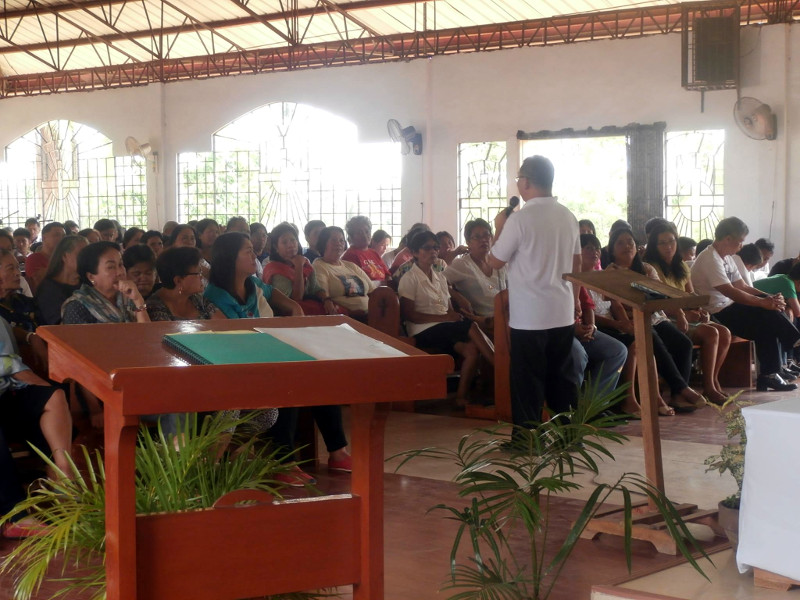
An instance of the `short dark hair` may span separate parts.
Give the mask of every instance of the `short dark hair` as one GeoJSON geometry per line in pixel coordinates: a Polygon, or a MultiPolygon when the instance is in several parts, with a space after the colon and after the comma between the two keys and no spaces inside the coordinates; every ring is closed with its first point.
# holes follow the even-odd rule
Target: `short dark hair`
{"type": "Polygon", "coordinates": [[[749,232],[747,225],[742,220],[737,217],[729,217],[721,220],[717,225],[715,232],[715,241],[720,241],[729,236],[733,236],[737,237],[742,236],[746,236],[749,232]]]}
{"type": "Polygon", "coordinates": [[[32,217],[28,218],[27,218],[25,222],[25,226],[32,224],[40,225],[38,218],[32,217]]]}
{"type": "Polygon", "coordinates": [[[64,226],[61,222],[52,221],[44,226],[41,231],[42,236],[48,233],[54,229],[58,228],[62,229],[66,231],[64,226]]]}
{"type": "Polygon", "coordinates": [[[519,175],[528,179],[530,183],[538,187],[547,192],[551,191],[554,178],[554,167],[551,161],[546,157],[539,155],[535,155],[530,157],[525,158],[519,170],[519,175]]]}
{"type": "Polygon", "coordinates": [[[760,249],[753,243],[743,245],[737,254],[745,265],[759,265],[763,260],[763,259],[760,249]]]}
{"type": "Polygon", "coordinates": [[[156,267],[159,278],[164,288],[169,289],[175,289],[175,277],[185,277],[191,268],[199,265],[202,255],[201,251],[195,247],[177,247],[164,250],[159,256],[156,262],[156,267]]]}
{"type": "Polygon", "coordinates": [[[241,232],[228,232],[218,237],[212,248],[212,254],[211,267],[209,275],[209,283],[214,285],[234,295],[234,288],[236,265],[238,254],[245,242],[249,240],[249,236],[241,232]]]}
{"type": "Polygon", "coordinates": [[[144,234],[144,230],[140,228],[136,227],[131,227],[126,230],[124,235],[122,239],[122,244],[123,248],[126,247],[137,234],[140,233],[144,234]]]}
{"type": "Polygon", "coordinates": [[[800,280],[800,263],[796,263],[798,264],[793,265],[789,271],[787,275],[791,280],[796,281],[800,280]]]}
{"type": "Polygon", "coordinates": [[[763,252],[774,253],[775,245],[772,241],[766,238],[759,238],[753,243],[757,248],[763,252]]]}
{"type": "Polygon", "coordinates": [[[267,230],[264,224],[260,222],[254,222],[249,225],[249,227],[251,235],[253,235],[259,230],[263,230],[267,234],[267,230]]]}
{"type": "Polygon", "coordinates": [[[581,249],[589,245],[590,245],[599,250],[602,248],[601,242],[599,240],[594,234],[580,234],[580,241],[581,249]]]}
{"type": "Polygon", "coordinates": [[[160,231],[154,230],[149,230],[143,234],[141,240],[140,239],[141,244],[147,244],[147,241],[152,238],[157,237],[163,242],[164,240],[163,236],[160,231]]]}
{"type": "Polygon", "coordinates": [[[644,227],[645,235],[649,236],[651,232],[656,226],[661,225],[673,225],[674,230],[674,225],[666,219],[662,217],[652,217],[646,221],[644,227]]]}
{"type": "Polygon", "coordinates": [[[425,231],[421,231],[415,234],[412,238],[408,240],[408,247],[412,252],[418,252],[426,242],[433,241],[439,244],[436,234],[429,230],[425,231]]]}
{"type": "Polygon", "coordinates": [[[30,240],[32,236],[29,230],[25,228],[16,228],[13,233],[13,237],[17,237],[20,236],[28,238],[30,240]]]}
{"type": "Polygon", "coordinates": [[[303,231],[307,241],[311,232],[315,229],[319,227],[325,228],[327,226],[324,221],[320,220],[312,220],[305,224],[303,231]]]}
{"type": "Polygon", "coordinates": [[[440,231],[435,234],[435,236],[439,244],[442,245],[444,239],[448,238],[452,241],[454,246],[456,245],[455,238],[449,232],[445,231],[440,231]]]}
{"type": "Polygon", "coordinates": [[[345,236],[345,251],[348,247],[344,231],[340,228],[336,226],[332,226],[328,227],[325,227],[320,233],[317,241],[316,250],[320,256],[324,255],[327,244],[333,233],[337,232],[341,233],[344,238],[345,236]]]}
{"type": "Polygon", "coordinates": [[[191,229],[195,236],[195,244],[197,244],[197,234],[195,230],[191,225],[187,224],[178,224],[173,230],[169,237],[168,241],[168,245],[171,246],[176,242],[178,237],[181,233],[187,229],[191,229]]]}
{"type": "Polygon", "coordinates": [[[290,232],[294,236],[298,243],[298,252],[300,252],[298,233],[296,229],[290,224],[285,222],[277,225],[273,229],[269,234],[269,240],[270,244],[269,253],[270,261],[275,261],[288,264],[279,254],[278,249],[278,244],[281,237],[290,232]]]}
{"type": "Polygon", "coordinates": [[[477,228],[483,228],[487,229],[490,235],[493,235],[492,227],[487,221],[481,218],[477,218],[467,222],[464,227],[464,236],[467,241],[471,238],[473,231],[477,228]]]}
{"type": "Polygon", "coordinates": [[[591,220],[587,219],[582,219],[578,221],[579,230],[582,227],[586,226],[590,228],[593,235],[597,236],[596,235],[596,230],[595,226],[591,220]]]}
{"type": "Polygon", "coordinates": [[[144,262],[148,263],[155,270],[156,260],[154,252],[149,246],[142,244],[136,244],[124,250],[123,255],[122,253],[123,264],[126,270],[131,268],[135,265],[144,262]]]}
{"type": "Polygon", "coordinates": [[[697,243],[696,250],[696,254],[699,254],[706,249],[709,245],[713,244],[713,240],[709,239],[703,239],[697,243]]]}
{"type": "Polygon", "coordinates": [[[697,242],[693,239],[685,236],[682,236],[677,238],[678,252],[682,253],[692,248],[697,246],[697,242]]]}
{"type": "Polygon", "coordinates": [[[10,241],[12,250],[13,250],[14,246],[14,242],[12,234],[3,229],[0,229],[0,237],[6,238],[10,241]]]}
{"type": "Polygon", "coordinates": [[[400,243],[400,247],[408,246],[408,243],[411,237],[422,231],[430,231],[430,227],[424,223],[414,223],[409,229],[405,235],[401,238],[400,243]]]}
{"type": "Polygon", "coordinates": [[[619,219],[613,222],[611,226],[609,232],[609,236],[616,230],[621,228],[628,229],[632,231],[632,227],[628,222],[623,219],[619,219]]]}
{"type": "Polygon", "coordinates": [[[82,284],[91,285],[87,274],[97,274],[101,256],[110,250],[120,251],[120,245],[114,242],[106,241],[101,241],[94,243],[88,245],[79,252],[77,259],[77,268],[79,277],[82,284]]]}
{"type": "Polygon", "coordinates": [[[102,231],[107,230],[112,228],[117,229],[116,224],[111,220],[106,218],[102,218],[95,222],[93,229],[98,231],[102,231]]]}
{"type": "Polygon", "coordinates": [[[392,236],[386,231],[382,229],[377,229],[372,235],[370,242],[372,244],[377,244],[382,242],[386,239],[391,239],[392,236]]]}
{"type": "Polygon", "coordinates": [[[77,222],[72,220],[66,220],[64,223],[64,228],[68,230],[72,228],[80,229],[80,228],[77,222]]]}
{"type": "Polygon", "coordinates": [[[68,235],[61,239],[50,258],[44,277],[44,279],[51,279],[56,277],[61,274],[64,266],[63,259],[66,254],[73,251],[77,245],[81,244],[88,243],[87,239],[79,235],[68,235]]]}
{"type": "Polygon", "coordinates": [[[88,237],[89,234],[95,231],[97,231],[93,228],[87,228],[78,232],[78,235],[84,237],[88,237]]]}

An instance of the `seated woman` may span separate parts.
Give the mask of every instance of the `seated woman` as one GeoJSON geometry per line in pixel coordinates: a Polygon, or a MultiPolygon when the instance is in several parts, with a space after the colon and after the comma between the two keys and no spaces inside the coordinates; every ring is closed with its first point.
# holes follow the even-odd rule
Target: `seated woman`
{"type": "Polygon", "coordinates": [[[16,342],[23,351],[28,360],[34,361],[33,366],[42,373],[47,373],[47,346],[35,332],[41,320],[38,307],[33,298],[23,295],[20,290],[21,275],[18,261],[11,250],[0,249],[0,316],[10,324],[16,342]]]}
{"type": "Polygon", "coordinates": [[[369,248],[375,251],[380,256],[383,263],[386,264],[383,257],[386,253],[392,239],[388,232],[382,229],[379,229],[373,233],[370,241],[369,248]]]}
{"type": "MultiPolygon", "coordinates": [[[[205,297],[213,302],[230,318],[267,317],[273,316],[268,300],[279,313],[302,317],[303,312],[300,306],[277,289],[255,278],[255,254],[249,236],[238,232],[222,234],[214,244],[211,267],[210,282],[205,292],[205,297]]],[[[328,466],[330,470],[351,471],[350,457],[346,450],[347,442],[345,438],[340,407],[336,406],[314,407],[313,412],[329,452],[328,466]]],[[[278,412],[278,420],[268,433],[278,447],[284,448],[287,453],[293,451],[298,412],[297,408],[281,408],[278,412]]],[[[313,478],[296,468],[290,476],[279,479],[288,485],[297,486],[313,482],[313,478]]]]}
{"type": "Polygon", "coordinates": [[[505,266],[499,270],[493,269],[488,262],[488,255],[492,244],[493,236],[490,224],[480,218],[466,222],[464,233],[467,244],[468,254],[458,257],[443,271],[449,284],[469,302],[471,310],[466,316],[477,323],[491,338],[493,330],[494,299],[499,292],[507,287],[507,270],[505,266]]]}
{"type": "Polygon", "coordinates": [[[462,256],[468,252],[468,248],[463,245],[457,245],[455,240],[449,232],[445,231],[436,232],[436,237],[440,246],[440,258],[449,266],[458,256],[462,256]]]}
{"type": "MultiPolygon", "coordinates": [[[[0,318],[0,358],[3,366],[0,375],[0,427],[6,440],[24,443],[29,442],[51,458],[56,467],[69,478],[72,472],[68,458],[71,454],[72,436],[72,420],[64,391],[50,385],[43,379],[34,374],[22,361],[17,350],[8,322],[0,318]]],[[[61,475],[48,469],[48,476],[55,479],[61,475]]]]}
{"type": "Polygon", "coordinates": [[[190,247],[167,248],[156,260],[156,268],[162,286],[147,299],[147,310],[151,321],[164,321],[206,319],[226,319],[225,315],[211,302],[204,297],[200,269],[201,253],[199,249],[190,247]]]}
{"type": "Polygon", "coordinates": [[[149,322],[149,318],[144,300],[135,284],[127,279],[118,243],[102,241],[84,247],[79,253],[77,259],[77,268],[81,285],[62,306],[62,323],[67,324],[141,322],[149,322]]]}
{"type": "MultiPolygon", "coordinates": [[[[721,404],[728,398],[721,388],[718,378],[720,370],[729,350],[731,335],[729,330],[721,324],[711,321],[708,313],[703,309],[685,310],[677,309],[671,316],[679,330],[689,336],[693,343],[701,346],[701,361],[703,377],[703,393],[712,403],[721,404]]],[[[650,233],[644,258],[655,270],[660,280],[669,285],[683,291],[694,293],[689,269],[677,251],[677,232],[672,224],[656,226],[650,233]]]]}
{"type": "Polygon", "coordinates": [[[325,293],[325,297],[330,297],[335,305],[344,309],[349,316],[362,320],[366,320],[368,305],[368,293],[377,286],[362,269],[353,263],[342,259],[347,247],[343,230],[338,227],[332,226],[324,229],[320,232],[317,243],[317,250],[321,257],[314,261],[313,266],[317,281],[325,293]]]}
{"type": "Polygon", "coordinates": [[[368,217],[357,215],[347,221],[345,228],[349,245],[341,260],[352,262],[364,271],[372,281],[378,284],[387,282],[391,279],[391,275],[380,255],[369,247],[371,236],[372,223],[368,217]]]}
{"type": "MultiPolygon", "coordinates": [[[[690,412],[703,405],[703,398],[689,386],[693,345],[690,339],[676,328],[661,311],[653,314],[652,325],[653,350],[659,374],[666,380],[671,390],[671,403],[668,407],[661,397],[659,413],[668,416],[674,414],[673,408],[685,412],[690,412]]],[[[609,246],[609,268],[627,269],[659,279],[653,267],[641,261],[637,251],[636,241],[630,229],[620,228],[611,235],[609,246]]],[[[597,314],[598,323],[606,333],[628,345],[634,340],[632,321],[620,304],[614,301],[611,306],[612,320],[603,322],[597,314]]]]}
{"type": "Polygon", "coordinates": [[[140,240],[140,243],[149,247],[157,258],[164,248],[164,239],[161,233],[155,230],[149,230],[143,234],[140,240]]]}
{"type": "Polygon", "coordinates": [[[403,265],[413,259],[413,255],[408,246],[408,241],[418,233],[422,231],[430,231],[429,226],[423,223],[414,223],[407,233],[401,239],[397,249],[388,253],[383,258],[384,262],[389,265],[390,273],[394,276],[396,271],[403,265]]]}
{"type": "Polygon", "coordinates": [[[148,246],[141,244],[137,244],[126,249],[122,254],[123,264],[126,270],[126,278],[133,281],[143,298],[147,300],[154,290],[160,287],[156,280],[156,258],[153,252],[148,246]]]}
{"type": "Polygon", "coordinates": [[[77,269],[77,257],[79,252],[90,243],[87,239],[78,235],[69,235],[62,239],[54,251],[43,279],[37,289],[35,300],[39,307],[42,324],[49,325],[56,325],[61,323],[61,306],[80,286],[80,281],[77,269]]]}
{"type": "Polygon", "coordinates": [[[219,224],[213,219],[209,218],[205,218],[198,221],[195,227],[196,237],[196,246],[201,249],[202,254],[202,258],[200,262],[200,268],[202,275],[203,286],[207,286],[210,269],[210,265],[214,243],[220,234],[219,224]]]}
{"type": "Polygon", "coordinates": [[[327,293],[317,282],[315,272],[308,260],[300,253],[300,246],[295,229],[287,222],[276,226],[269,235],[271,246],[268,250],[271,259],[264,267],[262,280],[277,289],[300,305],[306,315],[338,314],[339,310],[327,293]]]}
{"type": "Polygon", "coordinates": [[[442,262],[438,257],[439,245],[436,237],[430,230],[416,234],[409,242],[409,248],[413,254],[413,266],[400,281],[398,289],[402,314],[409,334],[415,338],[418,346],[437,352],[461,355],[463,359],[456,399],[457,403],[462,406],[467,403],[469,391],[477,370],[479,356],[483,355],[490,364],[494,365],[494,352],[478,325],[464,318],[453,309],[446,279],[443,273],[433,268],[434,263],[442,262]]]}
{"type": "Polygon", "coordinates": [[[205,298],[214,304],[229,318],[246,318],[273,317],[273,307],[280,315],[302,316],[303,312],[300,306],[281,292],[255,277],[256,267],[254,250],[248,234],[233,232],[220,235],[214,244],[208,285],[205,290],[205,298]]]}
{"type": "Polygon", "coordinates": [[[166,247],[181,247],[186,246],[197,247],[195,229],[187,224],[180,224],[173,229],[166,243],[166,247]]]}
{"type": "Polygon", "coordinates": [[[122,245],[123,251],[135,245],[139,244],[144,233],[145,233],[143,229],[136,227],[131,227],[125,231],[125,233],[122,239],[122,245]]]}

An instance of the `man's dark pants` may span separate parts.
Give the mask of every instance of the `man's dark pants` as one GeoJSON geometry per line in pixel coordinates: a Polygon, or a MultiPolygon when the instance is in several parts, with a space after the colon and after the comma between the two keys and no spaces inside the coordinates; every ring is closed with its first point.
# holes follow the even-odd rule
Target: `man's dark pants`
{"type": "Polygon", "coordinates": [[[574,329],[572,325],[542,330],[530,330],[510,329],[510,371],[512,418],[515,425],[541,421],[542,409],[545,405],[556,413],[569,410],[577,402],[577,389],[570,377],[572,339],[574,335],[574,329]]]}

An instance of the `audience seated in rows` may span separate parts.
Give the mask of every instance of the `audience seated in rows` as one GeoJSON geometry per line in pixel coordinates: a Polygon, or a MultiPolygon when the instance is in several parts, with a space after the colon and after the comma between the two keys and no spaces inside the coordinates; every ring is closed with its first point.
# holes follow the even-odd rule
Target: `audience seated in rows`
{"type": "Polygon", "coordinates": [[[435,263],[444,263],[438,257],[439,245],[436,237],[431,231],[421,231],[407,242],[413,257],[413,263],[410,269],[400,280],[398,288],[402,316],[406,322],[406,329],[415,340],[417,345],[435,352],[461,356],[463,360],[455,402],[462,405],[467,404],[470,388],[478,367],[478,359],[482,355],[490,364],[494,365],[494,352],[489,342],[476,323],[470,321],[454,310],[443,269],[433,269],[435,263]]]}
{"type": "Polygon", "coordinates": [[[764,392],[768,389],[783,391],[796,389],[796,385],[785,381],[780,375],[782,368],[781,346],[786,349],[792,349],[800,338],[800,332],[783,314],[786,304],[782,296],[766,296],[759,290],[744,283],[731,257],[741,248],[749,230],[744,222],[735,217],[728,217],[720,221],[716,228],[714,242],[698,255],[691,269],[691,278],[695,291],[701,295],[708,295],[710,299],[706,309],[716,321],[726,326],[734,335],[754,341],[759,362],[757,389],[764,392]]]}
{"type": "MultiPolygon", "coordinates": [[[[729,349],[731,338],[730,331],[722,325],[711,321],[709,313],[702,309],[678,310],[668,313],[672,321],[681,332],[687,335],[693,342],[701,347],[701,368],[703,376],[703,393],[709,401],[722,405],[728,396],[723,391],[719,381],[719,373],[729,349]]],[[[672,223],[664,223],[656,226],[650,233],[644,258],[655,270],[661,281],[677,289],[694,294],[689,269],[677,251],[677,233],[672,223]]]]}
{"type": "Polygon", "coordinates": [[[269,235],[271,246],[269,253],[270,259],[264,267],[262,280],[299,304],[306,315],[339,314],[340,310],[324,289],[317,281],[316,273],[306,257],[301,254],[296,230],[289,223],[282,223],[275,227],[269,235]]]}

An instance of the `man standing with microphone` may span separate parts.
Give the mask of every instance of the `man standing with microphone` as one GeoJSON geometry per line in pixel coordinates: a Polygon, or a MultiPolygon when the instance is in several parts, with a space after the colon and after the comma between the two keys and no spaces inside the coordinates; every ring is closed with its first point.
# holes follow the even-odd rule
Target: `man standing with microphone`
{"type": "Polygon", "coordinates": [[[495,242],[488,259],[491,266],[497,270],[508,263],[508,269],[512,419],[516,426],[541,421],[542,408],[546,405],[555,412],[567,411],[577,400],[577,388],[569,376],[574,322],[579,313],[576,289],[562,278],[562,274],[580,271],[581,259],[578,223],[573,214],[552,196],[554,169],[550,159],[536,155],[525,159],[518,172],[517,183],[519,194],[524,203],[520,210],[512,213],[505,209],[495,218],[495,242]]]}

